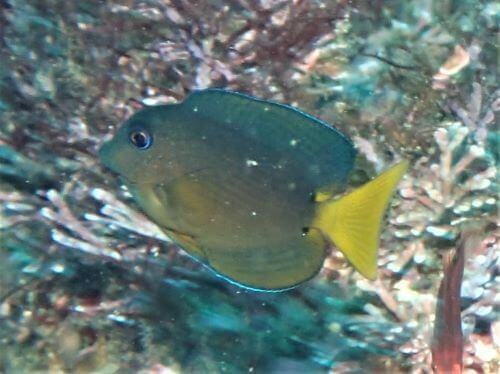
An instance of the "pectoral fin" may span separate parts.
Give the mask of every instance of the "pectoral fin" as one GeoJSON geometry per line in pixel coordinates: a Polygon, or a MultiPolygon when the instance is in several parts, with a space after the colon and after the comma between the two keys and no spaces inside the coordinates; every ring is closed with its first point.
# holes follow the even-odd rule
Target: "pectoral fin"
{"type": "Polygon", "coordinates": [[[337,200],[329,200],[319,203],[315,217],[311,226],[320,229],[326,237],[341,251],[356,270],[368,279],[375,279],[377,274],[377,255],[381,225],[384,213],[396,186],[408,167],[408,161],[401,161],[366,184],[337,200]]]}

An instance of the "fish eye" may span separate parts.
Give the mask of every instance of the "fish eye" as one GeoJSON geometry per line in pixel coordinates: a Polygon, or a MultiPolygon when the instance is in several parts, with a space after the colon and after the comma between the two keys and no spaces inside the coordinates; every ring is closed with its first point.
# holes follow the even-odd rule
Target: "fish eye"
{"type": "Polygon", "coordinates": [[[146,131],[144,130],[133,130],[129,135],[129,139],[133,145],[142,150],[146,149],[150,147],[152,143],[152,138],[150,134],[146,131]]]}

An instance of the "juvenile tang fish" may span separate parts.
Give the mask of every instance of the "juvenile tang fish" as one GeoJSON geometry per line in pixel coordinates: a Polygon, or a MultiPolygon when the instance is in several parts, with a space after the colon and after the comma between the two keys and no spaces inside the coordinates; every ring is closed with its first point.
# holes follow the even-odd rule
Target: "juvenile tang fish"
{"type": "Polygon", "coordinates": [[[192,93],[180,104],[146,107],[125,122],[111,141],[107,142],[100,151],[102,162],[122,177],[140,207],[176,242],[187,252],[211,268],[220,276],[243,287],[259,290],[281,290],[293,287],[313,277],[320,269],[330,247],[337,247],[357,271],[369,279],[376,278],[376,261],[381,223],[386,208],[396,185],[408,167],[406,160],[400,162],[366,184],[339,198],[338,194],[345,190],[349,175],[353,168],[356,152],[352,142],[335,128],[292,107],[218,89],[209,89],[192,93]]]}

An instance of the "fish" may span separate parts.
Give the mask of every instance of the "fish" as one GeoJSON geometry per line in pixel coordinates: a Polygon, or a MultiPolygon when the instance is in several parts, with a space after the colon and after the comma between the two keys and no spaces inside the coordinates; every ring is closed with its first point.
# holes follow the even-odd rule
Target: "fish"
{"type": "Polygon", "coordinates": [[[146,107],[131,116],[99,150],[100,162],[120,176],[140,208],[175,242],[186,252],[226,280],[239,286],[258,291],[281,291],[293,288],[313,278],[320,270],[326,257],[332,248],[337,248],[360,274],[369,279],[377,277],[377,256],[381,227],[385,212],[398,183],[408,168],[408,160],[402,160],[358,188],[349,190],[350,176],[355,166],[357,152],[351,140],[334,127],[294,107],[222,89],[211,88],[192,92],[181,103],[146,107]]]}
{"type": "Polygon", "coordinates": [[[457,248],[451,250],[443,256],[443,276],[438,291],[435,309],[434,329],[431,343],[432,365],[433,372],[439,374],[443,373],[458,374],[463,373],[464,335],[462,328],[462,313],[461,293],[466,257],[466,253],[470,253],[479,247],[484,229],[469,224],[463,228],[457,243],[457,248]]]}

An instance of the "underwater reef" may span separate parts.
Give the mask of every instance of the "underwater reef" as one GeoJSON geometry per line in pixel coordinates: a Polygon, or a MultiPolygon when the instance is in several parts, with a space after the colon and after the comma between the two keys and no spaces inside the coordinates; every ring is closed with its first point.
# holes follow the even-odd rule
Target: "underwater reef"
{"type": "Polygon", "coordinates": [[[493,1],[454,0],[392,1],[172,0],[122,1],[0,0],[0,372],[123,372],[174,373],[180,372],[277,373],[448,372],[495,373],[500,371],[498,169],[500,154],[498,61],[500,5],[493,1]],[[403,157],[412,164],[393,198],[381,236],[378,279],[372,283],[355,272],[338,251],[331,252],[318,276],[295,289],[280,293],[260,293],[239,288],[221,279],[186,255],[139,209],[117,177],[102,166],[96,152],[124,120],[144,106],[179,102],[195,89],[221,87],[298,107],[334,125],[352,139],[365,160],[359,178],[367,180],[403,157]]]}

